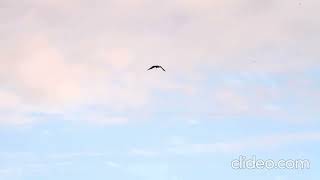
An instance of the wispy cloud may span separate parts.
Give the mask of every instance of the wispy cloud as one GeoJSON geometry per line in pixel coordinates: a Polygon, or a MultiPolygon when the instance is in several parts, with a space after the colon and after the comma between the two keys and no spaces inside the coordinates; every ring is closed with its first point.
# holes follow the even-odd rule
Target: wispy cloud
{"type": "Polygon", "coordinates": [[[134,148],[129,151],[129,155],[144,157],[155,157],[159,155],[159,152],[155,150],[142,148],[134,148]]]}
{"type": "Polygon", "coordinates": [[[108,161],[107,160],[106,165],[113,168],[118,168],[122,166],[118,163],[112,161],[108,161]]]}
{"type": "Polygon", "coordinates": [[[229,142],[225,142],[205,143],[186,143],[170,147],[168,149],[169,152],[179,154],[207,153],[231,153],[263,151],[277,150],[277,149],[293,145],[294,144],[298,144],[308,142],[316,142],[320,141],[320,132],[307,132],[305,133],[291,133],[270,135],[255,137],[241,139],[237,139],[229,142]]]}

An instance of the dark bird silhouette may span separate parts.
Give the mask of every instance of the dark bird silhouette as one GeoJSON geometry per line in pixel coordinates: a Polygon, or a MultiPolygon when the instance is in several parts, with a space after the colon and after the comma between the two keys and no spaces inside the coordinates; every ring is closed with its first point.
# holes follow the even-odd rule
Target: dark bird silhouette
{"type": "Polygon", "coordinates": [[[166,70],[161,66],[157,65],[153,65],[155,66],[151,66],[148,70],[150,70],[156,68],[160,68],[164,71],[166,70]]]}

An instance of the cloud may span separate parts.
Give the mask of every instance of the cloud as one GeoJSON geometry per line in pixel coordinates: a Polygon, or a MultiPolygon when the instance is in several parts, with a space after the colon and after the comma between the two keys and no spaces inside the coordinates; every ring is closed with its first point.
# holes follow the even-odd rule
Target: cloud
{"type": "Polygon", "coordinates": [[[216,102],[218,108],[219,107],[220,108],[219,112],[228,111],[237,114],[250,111],[249,110],[250,102],[247,101],[249,101],[247,97],[242,94],[239,93],[233,89],[229,88],[225,88],[225,89],[216,90],[214,93],[213,101],[216,102]]]}
{"type": "Polygon", "coordinates": [[[38,120],[37,119],[33,117],[31,117],[27,114],[28,110],[28,108],[24,106],[19,97],[13,93],[12,93],[8,91],[1,91],[0,89],[0,100],[1,98],[0,107],[0,111],[1,115],[0,120],[0,125],[6,125],[23,126],[34,122],[38,120]]]}
{"type": "Polygon", "coordinates": [[[111,161],[107,161],[106,164],[108,166],[113,168],[117,168],[121,167],[121,165],[115,162],[111,161]]]}
{"type": "Polygon", "coordinates": [[[96,115],[97,113],[94,115],[93,113],[92,115],[82,119],[84,121],[86,121],[94,124],[103,125],[118,125],[127,124],[129,121],[127,117],[115,116],[110,116],[96,115]]]}
{"type": "Polygon", "coordinates": [[[275,180],[284,180],[288,179],[287,176],[277,176],[276,175],[275,180]]]}
{"type": "Polygon", "coordinates": [[[147,162],[143,163],[132,163],[128,165],[128,169],[127,170],[129,174],[133,177],[141,179],[152,179],[156,180],[167,179],[172,179],[171,176],[172,176],[169,171],[169,165],[166,163],[154,163],[147,162]]]}
{"type": "MultiPolygon", "coordinates": [[[[1,115],[1,122],[22,124],[36,122],[25,115],[33,112],[58,113],[68,116],[68,112],[83,106],[98,105],[116,111],[142,110],[147,111],[159,106],[153,101],[159,97],[159,92],[168,92],[172,94],[183,95],[184,99],[194,97],[209,88],[205,85],[207,77],[237,76],[245,71],[249,76],[273,75],[272,79],[285,76],[290,77],[295,74],[319,68],[319,54],[316,47],[320,37],[318,32],[320,25],[318,18],[319,1],[305,0],[302,6],[289,0],[270,1],[230,0],[226,1],[190,0],[182,0],[151,2],[143,0],[97,1],[93,3],[85,0],[75,1],[30,0],[22,3],[17,3],[10,1],[1,1],[4,7],[0,13],[2,23],[0,32],[4,37],[0,44],[1,51],[0,56],[0,91],[5,101],[0,103],[1,110],[6,111],[8,115],[1,115]],[[152,64],[161,64],[169,70],[166,74],[154,72],[146,74],[145,69],[152,64]],[[9,113],[15,109],[20,111],[9,113]]],[[[246,98],[239,89],[225,88],[222,84],[211,100],[227,108],[231,106],[234,113],[252,113],[252,98],[246,98]]],[[[114,117],[99,117],[97,121],[109,124],[124,124],[131,119],[114,117]]],[[[270,102],[265,108],[276,110],[278,103],[270,102]]],[[[210,104],[209,102],[201,102],[198,107],[210,104]]],[[[309,91],[308,86],[300,91],[309,91]]],[[[242,84],[248,81],[241,79],[242,84]]],[[[263,103],[267,101],[258,99],[263,103]]]]}
{"type": "Polygon", "coordinates": [[[129,153],[130,154],[135,156],[148,157],[155,157],[159,155],[159,152],[158,152],[154,150],[146,149],[138,148],[134,148],[130,150],[129,153]]]}
{"type": "Polygon", "coordinates": [[[26,100],[30,102],[55,103],[64,103],[72,100],[80,96],[79,82],[76,72],[78,70],[76,66],[70,65],[64,61],[64,57],[54,48],[50,46],[48,40],[44,37],[33,36],[24,42],[16,58],[2,63],[6,66],[9,72],[3,71],[6,78],[6,85],[14,90],[13,91],[22,96],[26,100]]]}
{"type": "Polygon", "coordinates": [[[99,152],[68,152],[66,153],[59,153],[49,154],[48,157],[50,159],[59,160],[74,159],[86,157],[101,157],[99,158],[107,156],[107,153],[99,152]]]}
{"type": "Polygon", "coordinates": [[[229,142],[204,143],[188,143],[182,144],[168,148],[168,152],[177,154],[210,153],[233,153],[253,151],[263,151],[267,150],[268,151],[278,149],[289,145],[308,142],[315,142],[320,141],[320,132],[304,132],[302,133],[293,133],[270,135],[241,139],[229,142]]]}

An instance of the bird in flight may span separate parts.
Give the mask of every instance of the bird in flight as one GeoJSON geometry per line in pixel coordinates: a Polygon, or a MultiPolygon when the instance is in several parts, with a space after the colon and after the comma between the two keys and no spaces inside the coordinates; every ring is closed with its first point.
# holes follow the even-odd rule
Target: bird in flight
{"type": "Polygon", "coordinates": [[[161,66],[157,65],[153,65],[155,66],[151,66],[148,70],[150,70],[156,68],[160,68],[164,71],[166,70],[161,66]]]}

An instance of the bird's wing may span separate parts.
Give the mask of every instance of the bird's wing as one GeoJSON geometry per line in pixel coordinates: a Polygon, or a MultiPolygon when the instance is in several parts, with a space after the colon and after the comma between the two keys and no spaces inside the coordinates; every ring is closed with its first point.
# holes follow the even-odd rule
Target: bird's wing
{"type": "Polygon", "coordinates": [[[152,66],[147,70],[150,70],[154,68],[154,66],[152,66]]]}
{"type": "Polygon", "coordinates": [[[164,68],[160,66],[160,68],[164,71],[166,70],[164,68]]]}

